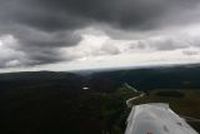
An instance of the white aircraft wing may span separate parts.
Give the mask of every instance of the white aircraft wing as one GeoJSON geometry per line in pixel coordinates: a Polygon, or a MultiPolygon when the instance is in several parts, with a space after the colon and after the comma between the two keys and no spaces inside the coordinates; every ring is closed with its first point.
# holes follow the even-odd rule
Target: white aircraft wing
{"type": "Polygon", "coordinates": [[[127,127],[125,133],[126,134],[199,134],[188,124],[187,124],[185,120],[177,115],[177,114],[170,109],[168,104],[158,103],[154,103],[150,104],[146,104],[138,105],[133,107],[131,112],[127,120],[127,127]]]}

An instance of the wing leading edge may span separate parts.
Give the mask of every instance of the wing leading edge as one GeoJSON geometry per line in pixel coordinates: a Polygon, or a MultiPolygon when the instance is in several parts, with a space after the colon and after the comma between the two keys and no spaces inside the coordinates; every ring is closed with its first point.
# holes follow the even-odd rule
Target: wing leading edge
{"type": "Polygon", "coordinates": [[[198,134],[183,118],[179,117],[176,113],[171,110],[168,104],[160,103],[154,103],[150,104],[146,104],[138,105],[133,107],[131,112],[127,120],[127,127],[125,133],[126,134],[198,134]]]}

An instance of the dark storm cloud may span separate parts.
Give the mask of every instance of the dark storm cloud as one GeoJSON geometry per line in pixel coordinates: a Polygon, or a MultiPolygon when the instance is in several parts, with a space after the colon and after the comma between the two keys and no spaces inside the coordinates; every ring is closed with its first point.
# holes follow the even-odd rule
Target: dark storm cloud
{"type": "MultiPolygon", "coordinates": [[[[12,49],[18,51],[25,53],[27,59],[21,63],[25,65],[32,65],[52,63],[64,60],[72,60],[67,57],[63,58],[59,52],[60,48],[76,45],[81,40],[81,36],[75,33],[73,31],[92,25],[104,24],[116,29],[129,30],[146,31],[163,27],[170,24],[170,22],[163,23],[164,18],[176,14],[184,13],[183,11],[191,9],[198,4],[198,0],[123,0],[0,0],[0,34],[3,35],[10,34],[16,38],[18,42],[18,46],[12,49]]],[[[7,62],[0,62],[2,66],[7,62]]]]}
{"type": "MultiPolygon", "coordinates": [[[[35,65],[53,63],[66,60],[72,60],[67,57],[63,57],[59,50],[62,48],[72,46],[77,44],[81,39],[81,37],[72,31],[71,30],[56,32],[52,32],[40,31],[36,29],[30,27],[24,26],[15,25],[8,27],[6,26],[2,28],[1,33],[3,35],[12,35],[17,41],[17,45],[16,45],[9,47],[13,51],[19,52],[23,52],[24,54],[24,58],[17,58],[22,65],[23,66],[35,65]]],[[[1,64],[3,66],[7,66],[2,63],[6,64],[10,61],[3,60],[1,64]]],[[[10,55],[11,57],[9,58],[13,59],[15,59],[14,55],[10,55]]],[[[4,45],[7,46],[7,44],[4,45]]],[[[2,60],[1,57],[0,60],[2,60]]]]}
{"type": "Polygon", "coordinates": [[[121,28],[145,29],[149,29],[157,27],[159,22],[157,22],[159,18],[165,17],[168,13],[175,14],[179,13],[183,13],[184,10],[191,9],[200,1],[196,0],[167,0],[169,1],[163,0],[83,0],[23,0],[19,0],[11,1],[13,0],[8,0],[5,2],[1,2],[1,13],[4,17],[9,19],[10,23],[18,23],[32,27],[42,30],[51,32],[54,31],[70,29],[75,29],[79,28],[99,22],[109,24],[121,28]]]}
{"type": "Polygon", "coordinates": [[[46,25],[46,28],[49,28],[57,26],[56,28],[59,28],[59,26],[64,26],[68,28],[75,28],[87,25],[88,23],[97,22],[107,23],[115,27],[128,29],[129,28],[133,29],[146,30],[157,27],[159,18],[164,16],[168,14],[168,13],[172,14],[183,13],[184,10],[191,9],[200,1],[196,0],[167,0],[169,1],[163,0],[83,0],[41,0],[36,0],[32,3],[35,7],[43,9],[43,15],[45,15],[44,12],[47,12],[47,16],[45,19],[41,16],[38,18],[40,23],[34,21],[30,21],[30,24],[34,25],[37,24],[43,26],[45,26],[41,24],[45,24],[45,21],[52,20],[57,22],[52,22],[52,25],[46,25]],[[50,15],[49,17],[49,13],[53,13],[50,15]],[[63,19],[58,19],[61,17],[63,19]]]}

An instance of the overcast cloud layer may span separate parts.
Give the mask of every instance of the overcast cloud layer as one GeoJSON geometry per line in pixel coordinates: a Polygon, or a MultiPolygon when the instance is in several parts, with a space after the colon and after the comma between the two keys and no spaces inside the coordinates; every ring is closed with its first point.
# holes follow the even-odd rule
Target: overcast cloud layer
{"type": "MultiPolygon", "coordinates": [[[[66,65],[74,63],[75,65],[83,61],[91,66],[96,63],[100,58],[104,64],[108,64],[117,57],[123,61],[126,58],[130,59],[125,64],[132,65],[137,64],[139,60],[141,62],[164,60],[168,61],[176,59],[189,60],[199,61],[198,56],[200,56],[200,1],[198,0],[83,0],[0,0],[0,68],[3,69],[24,67],[22,68],[46,65],[54,65],[62,63],[66,65]],[[168,59],[168,55],[174,55],[180,56],[179,57],[168,59]]],[[[113,62],[110,66],[117,64],[113,62]]]]}

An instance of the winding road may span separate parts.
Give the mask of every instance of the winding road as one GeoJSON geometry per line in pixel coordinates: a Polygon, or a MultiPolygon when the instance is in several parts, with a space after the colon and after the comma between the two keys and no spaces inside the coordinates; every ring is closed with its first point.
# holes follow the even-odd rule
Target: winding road
{"type": "Polygon", "coordinates": [[[133,97],[126,100],[126,104],[128,108],[132,108],[133,104],[131,102],[135,100],[139,99],[145,96],[145,93],[142,91],[138,91],[138,90],[127,83],[124,83],[125,88],[129,89],[136,93],[139,93],[139,95],[133,97]]]}

